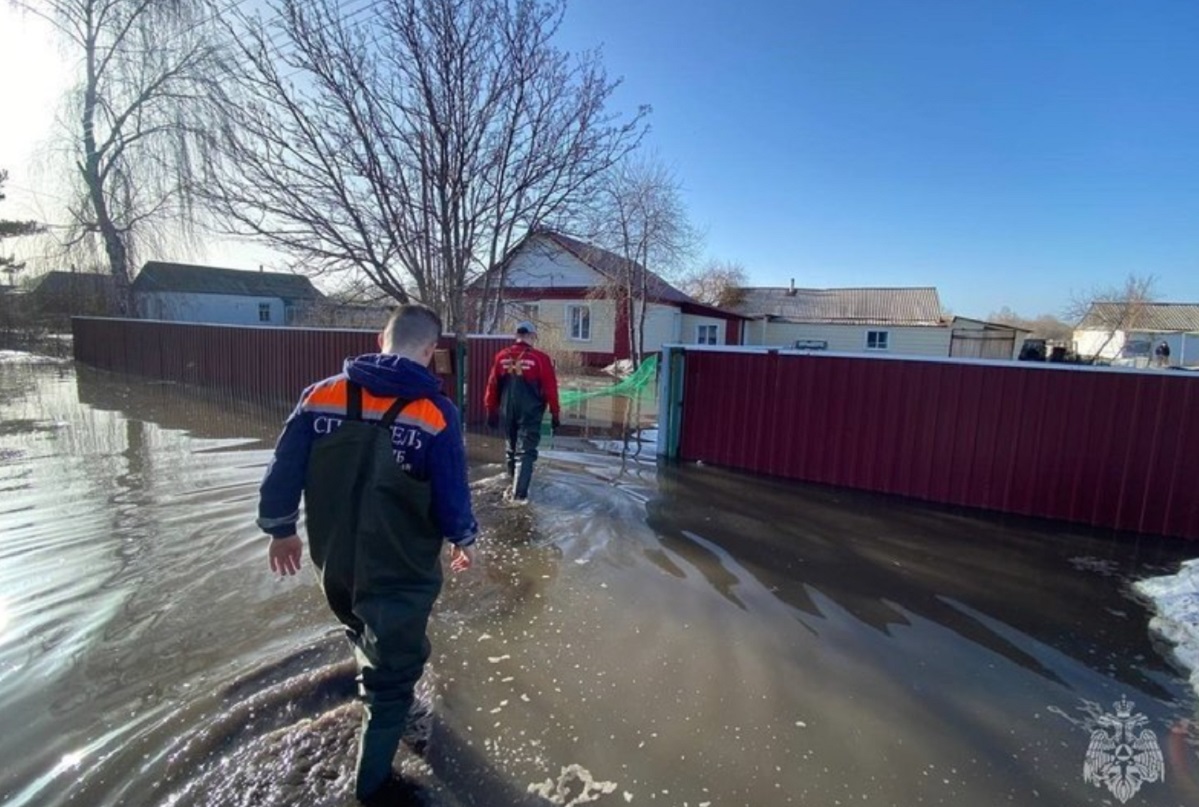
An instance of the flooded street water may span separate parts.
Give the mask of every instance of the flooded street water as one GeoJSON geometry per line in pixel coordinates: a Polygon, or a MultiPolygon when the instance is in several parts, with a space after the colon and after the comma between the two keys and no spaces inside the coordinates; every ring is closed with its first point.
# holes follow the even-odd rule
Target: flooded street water
{"type": "MultiPolygon", "coordinates": [[[[424,786],[427,805],[866,805],[1119,804],[1107,789],[1082,778],[1092,731],[1127,697],[1161,744],[1166,780],[1146,782],[1128,804],[1199,805],[1199,732],[1195,695],[1146,630],[1150,613],[1128,588],[1135,579],[1171,572],[1199,550],[1180,542],[1112,539],[1062,527],[970,515],[870,496],[773,482],[697,466],[659,468],[652,459],[615,456],[577,438],[546,446],[528,509],[503,509],[498,443],[471,435],[472,475],[482,535],[480,564],[447,583],[430,629],[434,650],[424,690],[437,706],[429,759],[402,758],[404,772],[424,786]]],[[[273,578],[254,519],[257,489],[284,412],[18,354],[0,358],[0,799],[4,805],[348,805],[357,713],[348,648],[328,614],[309,567],[295,580],[273,578]]]]}

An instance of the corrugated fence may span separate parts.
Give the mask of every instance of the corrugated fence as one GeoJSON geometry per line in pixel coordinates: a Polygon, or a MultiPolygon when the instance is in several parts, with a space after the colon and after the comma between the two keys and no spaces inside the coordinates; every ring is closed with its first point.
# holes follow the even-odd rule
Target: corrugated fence
{"type": "Polygon", "coordinates": [[[799,480],[907,496],[913,498],[1146,533],[1199,538],[1199,377],[1171,371],[1145,372],[1008,363],[928,361],[693,350],[684,351],[677,454],[680,458],[799,480]]]}
{"type": "MultiPolygon", "coordinates": [[[[307,385],[339,372],[346,357],[378,351],[375,331],[226,326],[124,319],[72,318],[74,358],[80,362],[103,369],[228,391],[250,399],[291,405],[307,385]]],[[[440,374],[447,395],[458,399],[468,424],[483,421],[482,392],[493,353],[511,340],[506,337],[471,337],[461,350],[453,337],[443,337],[438,347],[446,352],[440,374]],[[459,387],[458,380],[463,363],[467,369],[464,386],[459,387]]]]}
{"type": "Polygon", "coordinates": [[[465,418],[468,424],[477,425],[484,423],[486,419],[486,413],[483,404],[483,395],[490,370],[496,353],[501,349],[513,343],[513,338],[509,336],[473,335],[468,337],[468,343],[466,366],[466,388],[471,391],[466,397],[466,404],[463,408],[465,418]]]}

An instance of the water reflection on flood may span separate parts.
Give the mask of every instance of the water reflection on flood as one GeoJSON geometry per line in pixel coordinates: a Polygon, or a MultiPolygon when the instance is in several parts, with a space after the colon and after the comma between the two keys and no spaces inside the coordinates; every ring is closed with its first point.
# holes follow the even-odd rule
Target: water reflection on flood
{"type": "MultiPolygon", "coordinates": [[[[529,509],[503,509],[498,444],[483,435],[471,437],[474,486],[484,538],[481,567],[448,582],[433,623],[434,654],[424,689],[438,711],[429,759],[402,761],[430,805],[647,804],[678,805],[1112,803],[1109,793],[1081,781],[1089,736],[1072,720],[1088,702],[1106,708],[1124,694],[1149,716],[1167,755],[1167,781],[1143,786],[1139,804],[1199,804],[1193,697],[1147,636],[1145,608],[1125,594],[1127,579],[1167,570],[1188,548],[1163,542],[1112,540],[861,496],[752,479],[705,468],[658,468],[651,457],[599,455],[582,440],[562,438],[546,451],[529,509]]],[[[348,777],[356,721],[351,664],[308,571],[297,580],[272,580],[252,521],[256,488],[283,412],[51,363],[0,360],[0,598],[0,800],[7,804],[351,805],[348,777]]]]}

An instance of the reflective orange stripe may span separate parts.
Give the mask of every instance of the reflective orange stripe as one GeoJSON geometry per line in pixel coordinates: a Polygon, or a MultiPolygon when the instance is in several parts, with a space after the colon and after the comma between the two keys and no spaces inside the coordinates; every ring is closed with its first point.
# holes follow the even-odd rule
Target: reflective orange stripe
{"type": "MultiPolygon", "coordinates": [[[[320,411],[345,415],[347,403],[347,381],[344,377],[316,386],[302,402],[302,408],[306,411],[320,411]]],[[[431,400],[422,399],[408,403],[397,417],[397,421],[419,426],[435,434],[446,428],[446,420],[439,408],[431,400]]],[[[363,416],[380,418],[394,402],[395,398],[376,396],[364,388],[362,392],[362,402],[363,416]]]]}

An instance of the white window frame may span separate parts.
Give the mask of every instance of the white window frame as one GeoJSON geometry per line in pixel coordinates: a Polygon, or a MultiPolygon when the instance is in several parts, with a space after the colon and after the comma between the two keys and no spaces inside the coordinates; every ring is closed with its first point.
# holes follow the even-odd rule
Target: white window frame
{"type": "Polygon", "coordinates": [[[889,330],[867,330],[865,337],[865,349],[869,351],[888,351],[890,348],[889,330]],[[871,347],[871,337],[874,336],[875,345],[871,347]]]}
{"type": "Polygon", "coordinates": [[[570,341],[581,342],[592,342],[592,317],[591,306],[587,304],[569,304],[565,306],[565,328],[567,337],[570,341]],[[576,335],[573,320],[573,312],[580,309],[586,312],[586,336],[576,335]]]}
{"type": "Polygon", "coordinates": [[[696,325],[696,344],[703,345],[715,345],[719,344],[719,328],[718,324],[706,323],[696,325]],[[710,342],[703,336],[710,328],[711,338],[710,342]]]}
{"type": "Polygon", "coordinates": [[[271,310],[271,304],[268,302],[260,302],[258,305],[258,321],[261,323],[268,323],[272,321],[271,310]]]}

